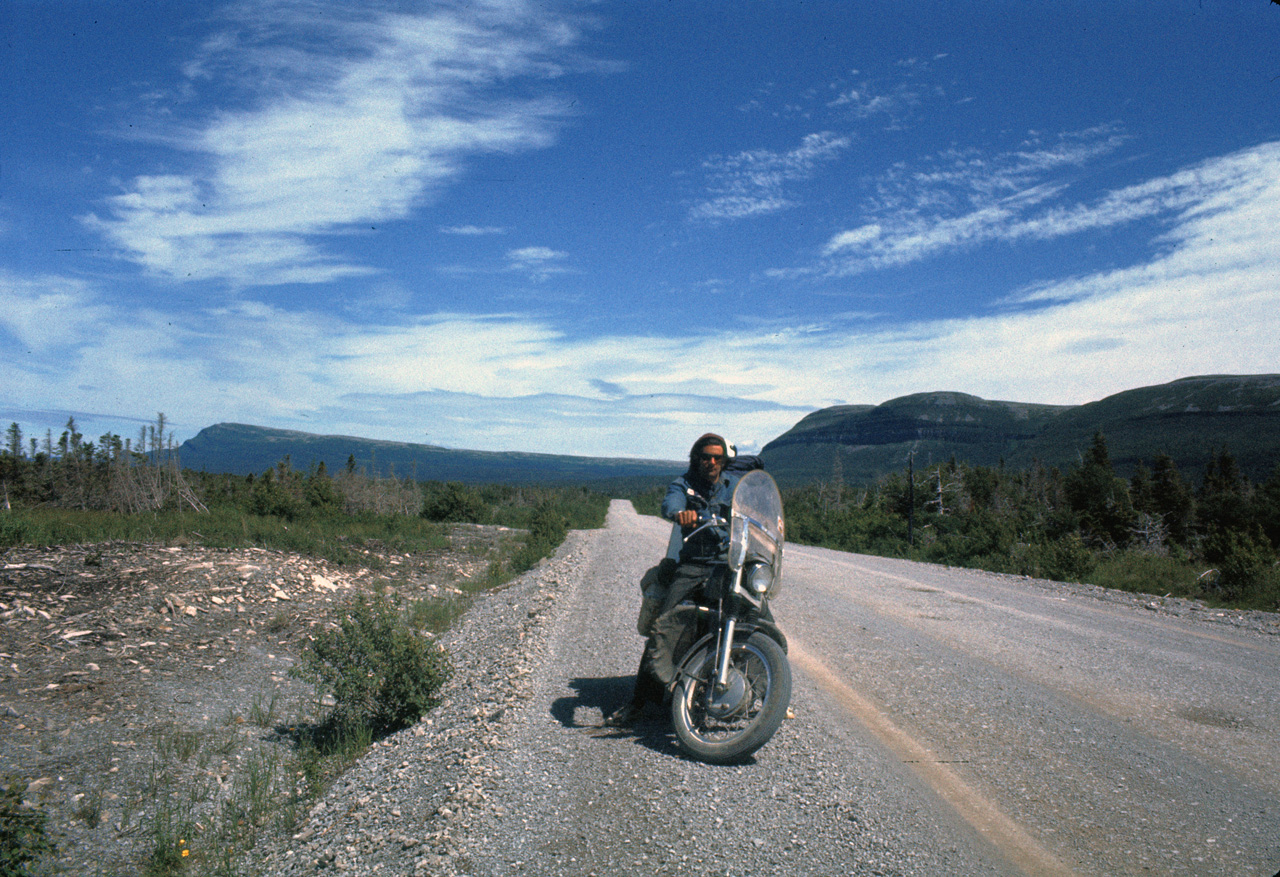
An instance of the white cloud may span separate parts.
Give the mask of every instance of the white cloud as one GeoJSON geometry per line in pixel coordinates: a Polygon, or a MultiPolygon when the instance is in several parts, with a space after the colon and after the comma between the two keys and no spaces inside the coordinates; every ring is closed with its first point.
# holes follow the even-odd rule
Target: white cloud
{"type": "Polygon", "coordinates": [[[897,86],[887,93],[874,90],[872,86],[865,83],[845,90],[827,104],[829,108],[851,113],[855,118],[862,119],[881,114],[896,117],[919,105],[921,101],[919,94],[912,88],[905,85],[897,86]]]}
{"type": "Polygon", "coordinates": [[[524,273],[537,280],[543,280],[552,275],[567,273],[570,269],[563,264],[568,257],[566,253],[542,246],[531,246],[509,250],[506,254],[508,270],[524,273]]]}
{"type": "Polygon", "coordinates": [[[883,230],[881,225],[877,223],[871,223],[855,229],[842,232],[834,236],[827,244],[824,249],[824,255],[830,256],[847,249],[854,249],[871,245],[881,237],[883,230]]]}
{"type": "Polygon", "coordinates": [[[203,55],[187,67],[199,87],[206,78],[239,91],[242,99],[168,137],[168,145],[187,156],[188,172],[138,175],[88,223],[149,272],[169,279],[225,279],[241,285],[326,281],[367,271],[319,245],[315,236],[401,219],[462,173],[468,155],[538,148],[550,144],[560,112],[547,98],[498,96],[495,87],[519,80],[540,80],[560,74],[575,33],[565,25],[539,20],[535,8],[518,3],[442,5],[421,16],[362,11],[357,7],[283,3],[249,7],[228,29],[207,42],[203,55]]]}
{"type": "Polygon", "coordinates": [[[534,264],[563,259],[567,254],[541,246],[532,246],[508,251],[507,256],[508,260],[514,263],[534,264]]]}
{"type": "Polygon", "coordinates": [[[501,235],[507,233],[505,228],[493,226],[485,226],[466,225],[462,226],[455,226],[443,227],[440,229],[441,233],[453,235],[469,236],[501,235]]]}
{"type": "Polygon", "coordinates": [[[1144,265],[1028,288],[1005,313],[878,329],[854,316],[839,325],[773,328],[757,319],[728,324],[718,334],[683,339],[627,332],[585,338],[515,314],[481,317],[460,313],[405,317],[400,325],[367,326],[325,313],[301,314],[247,302],[191,314],[107,305],[92,283],[76,279],[0,277],[0,407],[9,410],[111,410],[135,419],[163,410],[185,434],[222,420],[477,448],[673,458],[706,428],[718,429],[749,448],[786,431],[807,410],[841,402],[877,402],[908,393],[947,389],[1018,401],[1076,403],[1193,374],[1273,372],[1280,356],[1274,316],[1280,309],[1280,263],[1275,259],[1274,229],[1280,226],[1280,145],[1267,143],[1131,189],[1115,203],[1121,211],[1147,197],[1169,206],[1164,251],[1144,265]],[[707,351],[715,349],[716,369],[707,371],[707,351]]]}
{"type": "MultiPolygon", "coordinates": [[[[1209,160],[1191,169],[1113,191],[1089,203],[1060,203],[1067,187],[1035,184],[993,201],[976,197],[979,206],[954,216],[943,215],[919,216],[907,211],[836,234],[826,243],[822,254],[831,259],[826,269],[835,274],[850,274],[906,264],[991,241],[1046,240],[1090,230],[1106,229],[1147,218],[1188,219],[1224,200],[1228,206],[1238,199],[1250,197],[1251,188],[1265,183],[1268,173],[1280,172],[1280,147],[1272,143],[1233,155],[1209,160]]],[[[1028,181],[1042,169],[1081,159],[1095,151],[1088,149],[1055,154],[1051,160],[1046,153],[1029,154],[1016,168],[964,184],[972,191],[990,192],[1028,181]]],[[[936,183],[936,175],[929,175],[926,188],[936,183]]]]}
{"type": "Polygon", "coordinates": [[[746,151],[727,157],[718,156],[707,160],[703,166],[709,177],[708,197],[693,206],[688,215],[695,220],[739,219],[786,209],[796,203],[787,194],[788,185],[811,178],[820,165],[835,159],[851,144],[849,138],[835,135],[828,131],[805,135],[799,146],[786,152],[763,150],[746,151]]]}
{"type": "Polygon", "coordinates": [[[80,279],[54,276],[23,277],[0,268],[0,328],[15,341],[18,349],[15,354],[21,356],[33,353],[38,355],[79,345],[94,334],[101,322],[109,316],[109,312],[98,299],[91,285],[80,279]]]}

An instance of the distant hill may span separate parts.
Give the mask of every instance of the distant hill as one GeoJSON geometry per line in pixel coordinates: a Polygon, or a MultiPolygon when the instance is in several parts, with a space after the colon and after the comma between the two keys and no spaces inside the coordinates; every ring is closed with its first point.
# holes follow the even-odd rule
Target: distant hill
{"type": "Polygon", "coordinates": [[[955,392],[918,393],[873,406],[837,406],[812,413],[762,449],[767,466],[782,483],[794,485],[831,477],[837,462],[845,481],[865,483],[904,467],[910,452],[919,466],[952,458],[978,465],[1025,466],[1036,460],[1064,469],[1076,463],[1100,430],[1106,437],[1113,462],[1122,474],[1129,474],[1140,460],[1149,464],[1158,452],[1169,454],[1187,478],[1197,479],[1213,453],[1228,447],[1250,479],[1264,480],[1280,458],[1280,375],[1190,377],[1167,384],[1128,391],[1080,406],[1056,406],[986,400],[955,392]]]}
{"type": "MultiPolygon", "coordinates": [[[[1076,464],[1099,430],[1106,436],[1111,457],[1121,475],[1129,475],[1139,460],[1150,464],[1157,453],[1168,453],[1186,477],[1197,481],[1211,456],[1225,447],[1232,452],[1244,473],[1255,481],[1265,480],[1280,459],[1280,375],[1188,377],[1168,384],[1126,391],[1085,405],[1063,406],[988,400],[954,391],[913,394],[875,405],[841,405],[812,412],[761,451],[769,470],[785,488],[831,478],[837,463],[845,481],[864,484],[905,467],[908,453],[914,453],[917,467],[954,458],[976,465],[1024,467],[1037,460],[1064,469],[1076,464]]],[[[366,471],[430,480],[519,484],[582,485],[620,493],[664,484],[684,470],[684,462],[464,450],[343,436],[328,436],[239,424],[220,424],[206,428],[178,448],[183,465],[191,469],[239,474],[262,473],[288,455],[294,468],[305,470],[323,461],[332,472],[346,466],[349,458],[366,471]]]]}
{"type": "Polygon", "coordinates": [[[686,468],[684,463],[638,459],[602,458],[526,453],[455,450],[429,445],[394,442],[346,436],[319,435],[240,424],[225,423],[207,427],[178,447],[182,466],[192,470],[246,475],[262,473],[287,456],[294,468],[305,471],[322,462],[332,473],[341,470],[352,457],[357,467],[371,473],[429,480],[511,484],[580,485],[616,489],[641,489],[666,483],[686,468]]]}

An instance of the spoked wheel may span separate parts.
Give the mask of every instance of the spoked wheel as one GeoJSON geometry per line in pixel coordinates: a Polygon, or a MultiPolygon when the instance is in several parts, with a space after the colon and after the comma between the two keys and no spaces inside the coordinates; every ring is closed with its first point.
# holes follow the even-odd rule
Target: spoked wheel
{"type": "Polygon", "coordinates": [[[773,639],[757,631],[746,639],[734,643],[730,656],[727,684],[721,690],[715,687],[715,646],[703,650],[686,667],[687,674],[674,691],[671,707],[674,728],[682,744],[700,760],[717,764],[730,763],[744,758],[763,746],[772,736],[785,718],[791,691],[791,673],[785,653],[773,639]]]}

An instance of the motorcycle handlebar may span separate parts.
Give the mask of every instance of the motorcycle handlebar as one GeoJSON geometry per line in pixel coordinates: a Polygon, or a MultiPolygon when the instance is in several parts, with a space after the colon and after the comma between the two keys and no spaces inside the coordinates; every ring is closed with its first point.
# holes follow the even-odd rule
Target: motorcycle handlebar
{"type": "Polygon", "coordinates": [[[729,522],[725,519],[713,514],[704,515],[700,513],[699,520],[701,523],[682,540],[686,543],[696,535],[703,530],[711,527],[727,525],[729,522]]]}

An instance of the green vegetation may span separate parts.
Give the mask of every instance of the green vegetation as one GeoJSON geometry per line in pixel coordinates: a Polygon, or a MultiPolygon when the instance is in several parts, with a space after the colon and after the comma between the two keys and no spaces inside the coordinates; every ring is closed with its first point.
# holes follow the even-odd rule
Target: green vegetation
{"type": "Polygon", "coordinates": [[[830,480],[787,492],[788,537],[791,541],[853,551],[1060,580],[1083,582],[1129,591],[1199,598],[1215,605],[1278,611],[1280,602],[1280,465],[1262,485],[1250,484],[1225,448],[1211,457],[1198,490],[1185,480],[1169,456],[1159,455],[1150,468],[1140,462],[1129,480],[1116,475],[1104,437],[1099,433],[1079,463],[1065,472],[1036,464],[1022,471],[952,462],[887,475],[869,488],[852,489],[835,472],[830,480]]]}
{"type": "Polygon", "coordinates": [[[501,526],[529,532],[524,546],[510,561],[510,574],[519,574],[554,551],[569,529],[601,527],[608,504],[607,496],[582,488],[550,488],[430,482],[367,475],[351,457],[335,476],[322,461],[305,473],[294,468],[287,457],[259,475],[240,476],[183,471],[179,466],[162,414],[154,425],[143,429],[136,445],[109,433],[96,446],[77,433],[73,418],[58,439],[32,440],[28,451],[17,423],[10,426],[0,460],[0,488],[5,508],[0,515],[0,549],[16,545],[46,546],[116,541],[196,543],[212,547],[258,546],[292,551],[342,563],[368,563],[363,547],[373,542],[401,552],[435,551],[448,546],[445,523],[463,522],[501,526]]]}
{"type": "Polygon", "coordinates": [[[46,834],[46,815],[42,810],[25,805],[23,798],[28,788],[27,782],[8,776],[0,786],[0,877],[26,877],[30,872],[29,868],[54,851],[54,846],[46,834]]]}
{"type": "Polygon", "coordinates": [[[324,749],[297,729],[317,727],[308,711],[291,723],[275,726],[273,735],[252,734],[254,741],[247,752],[241,752],[244,742],[243,718],[235,714],[196,732],[169,725],[159,733],[154,758],[142,787],[133,795],[137,812],[126,809],[121,826],[147,840],[138,871],[148,877],[166,877],[190,873],[231,877],[243,873],[250,853],[265,836],[291,832],[327,784],[360,756],[370,743],[370,736],[353,733],[341,740],[328,740],[324,749]],[[220,788],[209,767],[225,761],[234,751],[237,766],[228,790],[220,788]]]}
{"type": "Polygon", "coordinates": [[[455,482],[429,482],[424,485],[423,517],[436,522],[464,521],[491,524],[523,530],[527,534],[521,546],[508,561],[507,567],[490,570],[491,587],[531,568],[558,548],[570,529],[589,529],[603,526],[610,499],[603,494],[583,488],[546,488],[493,485],[470,486],[455,482]]]}
{"type": "MultiPolygon", "coordinates": [[[[259,475],[198,474],[180,468],[162,415],[132,443],[107,434],[96,445],[83,440],[70,420],[62,436],[26,445],[16,423],[0,455],[0,547],[127,542],[273,548],[382,571],[381,583],[356,597],[304,650],[294,675],[314,684],[322,699],[298,709],[294,720],[280,720],[278,696],[256,693],[242,714],[227,715],[220,725],[194,730],[167,726],[157,737],[147,779],[127,796],[121,826],[148,841],[137,872],[158,877],[188,873],[235,876],[264,834],[291,832],[314,800],[378,738],[414,723],[435,705],[449,673],[449,658],[432,635],[450,626],[478,592],[501,586],[554,552],[571,529],[602,526],[609,498],[585,489],[427,483],[365,473],[351,459],[334,475],[323,462],[299,472],[287,457],[259,475]],[[437,553],[474,536],[473,552],[485,572],[452,584],[446,596],[400,603],[398,579],[381,565],[380,554],[437,553]],[[215,786],[209,768],[243,746],[246,722],[269,733],[255,735],[249,753],[239,756],[230,788],[215,786]]],[[[19,874],[54,848],[44,835],[46,813],[22,804],[25,784],[15,780],[6,785],[0,805],[0,877],[19,874]]],[[[73,816],[95,826],[101,819],[105,787],[83,797],[73,816]]]]}
{"type": "Polygon", "coordinates": [[[1220,448],[1229,447],[1242,472],[1257,483],[1267,479],[1280,454],[1280,375],[1200,376],[1132,390],[1079,406],[1052,406],[986,400],[956,392],[921,393],[889,400],[877,406],[836,406],[811,413],[761,451],[773,476],[789,488],[827,477],[837,462],[852,483],[868,485],[901,468],[909,453],[920,465],[956,458],[973,465],[1022,469],[1040,464],[1065,470],[1077,464],[1097,431],[1107,436],[1111,460],[1120,476],[1131,477],[1140,463],[1164,453],[1183,471],[1199,475],[1207,459],[1220,448]]]}
{"type": "Polygon", "coordinates": [[[328,734],[344,734],[367,728],[374,740],[411,725],[438,703],[437,692],[449,676],[449,664],[443,650],[413,627],[386,595],[359,595],[335,629],[325,630],[315,637],[290,674],[314,684],[319,693],[331,695],[336,703],[323,724],[328,734]]]}

